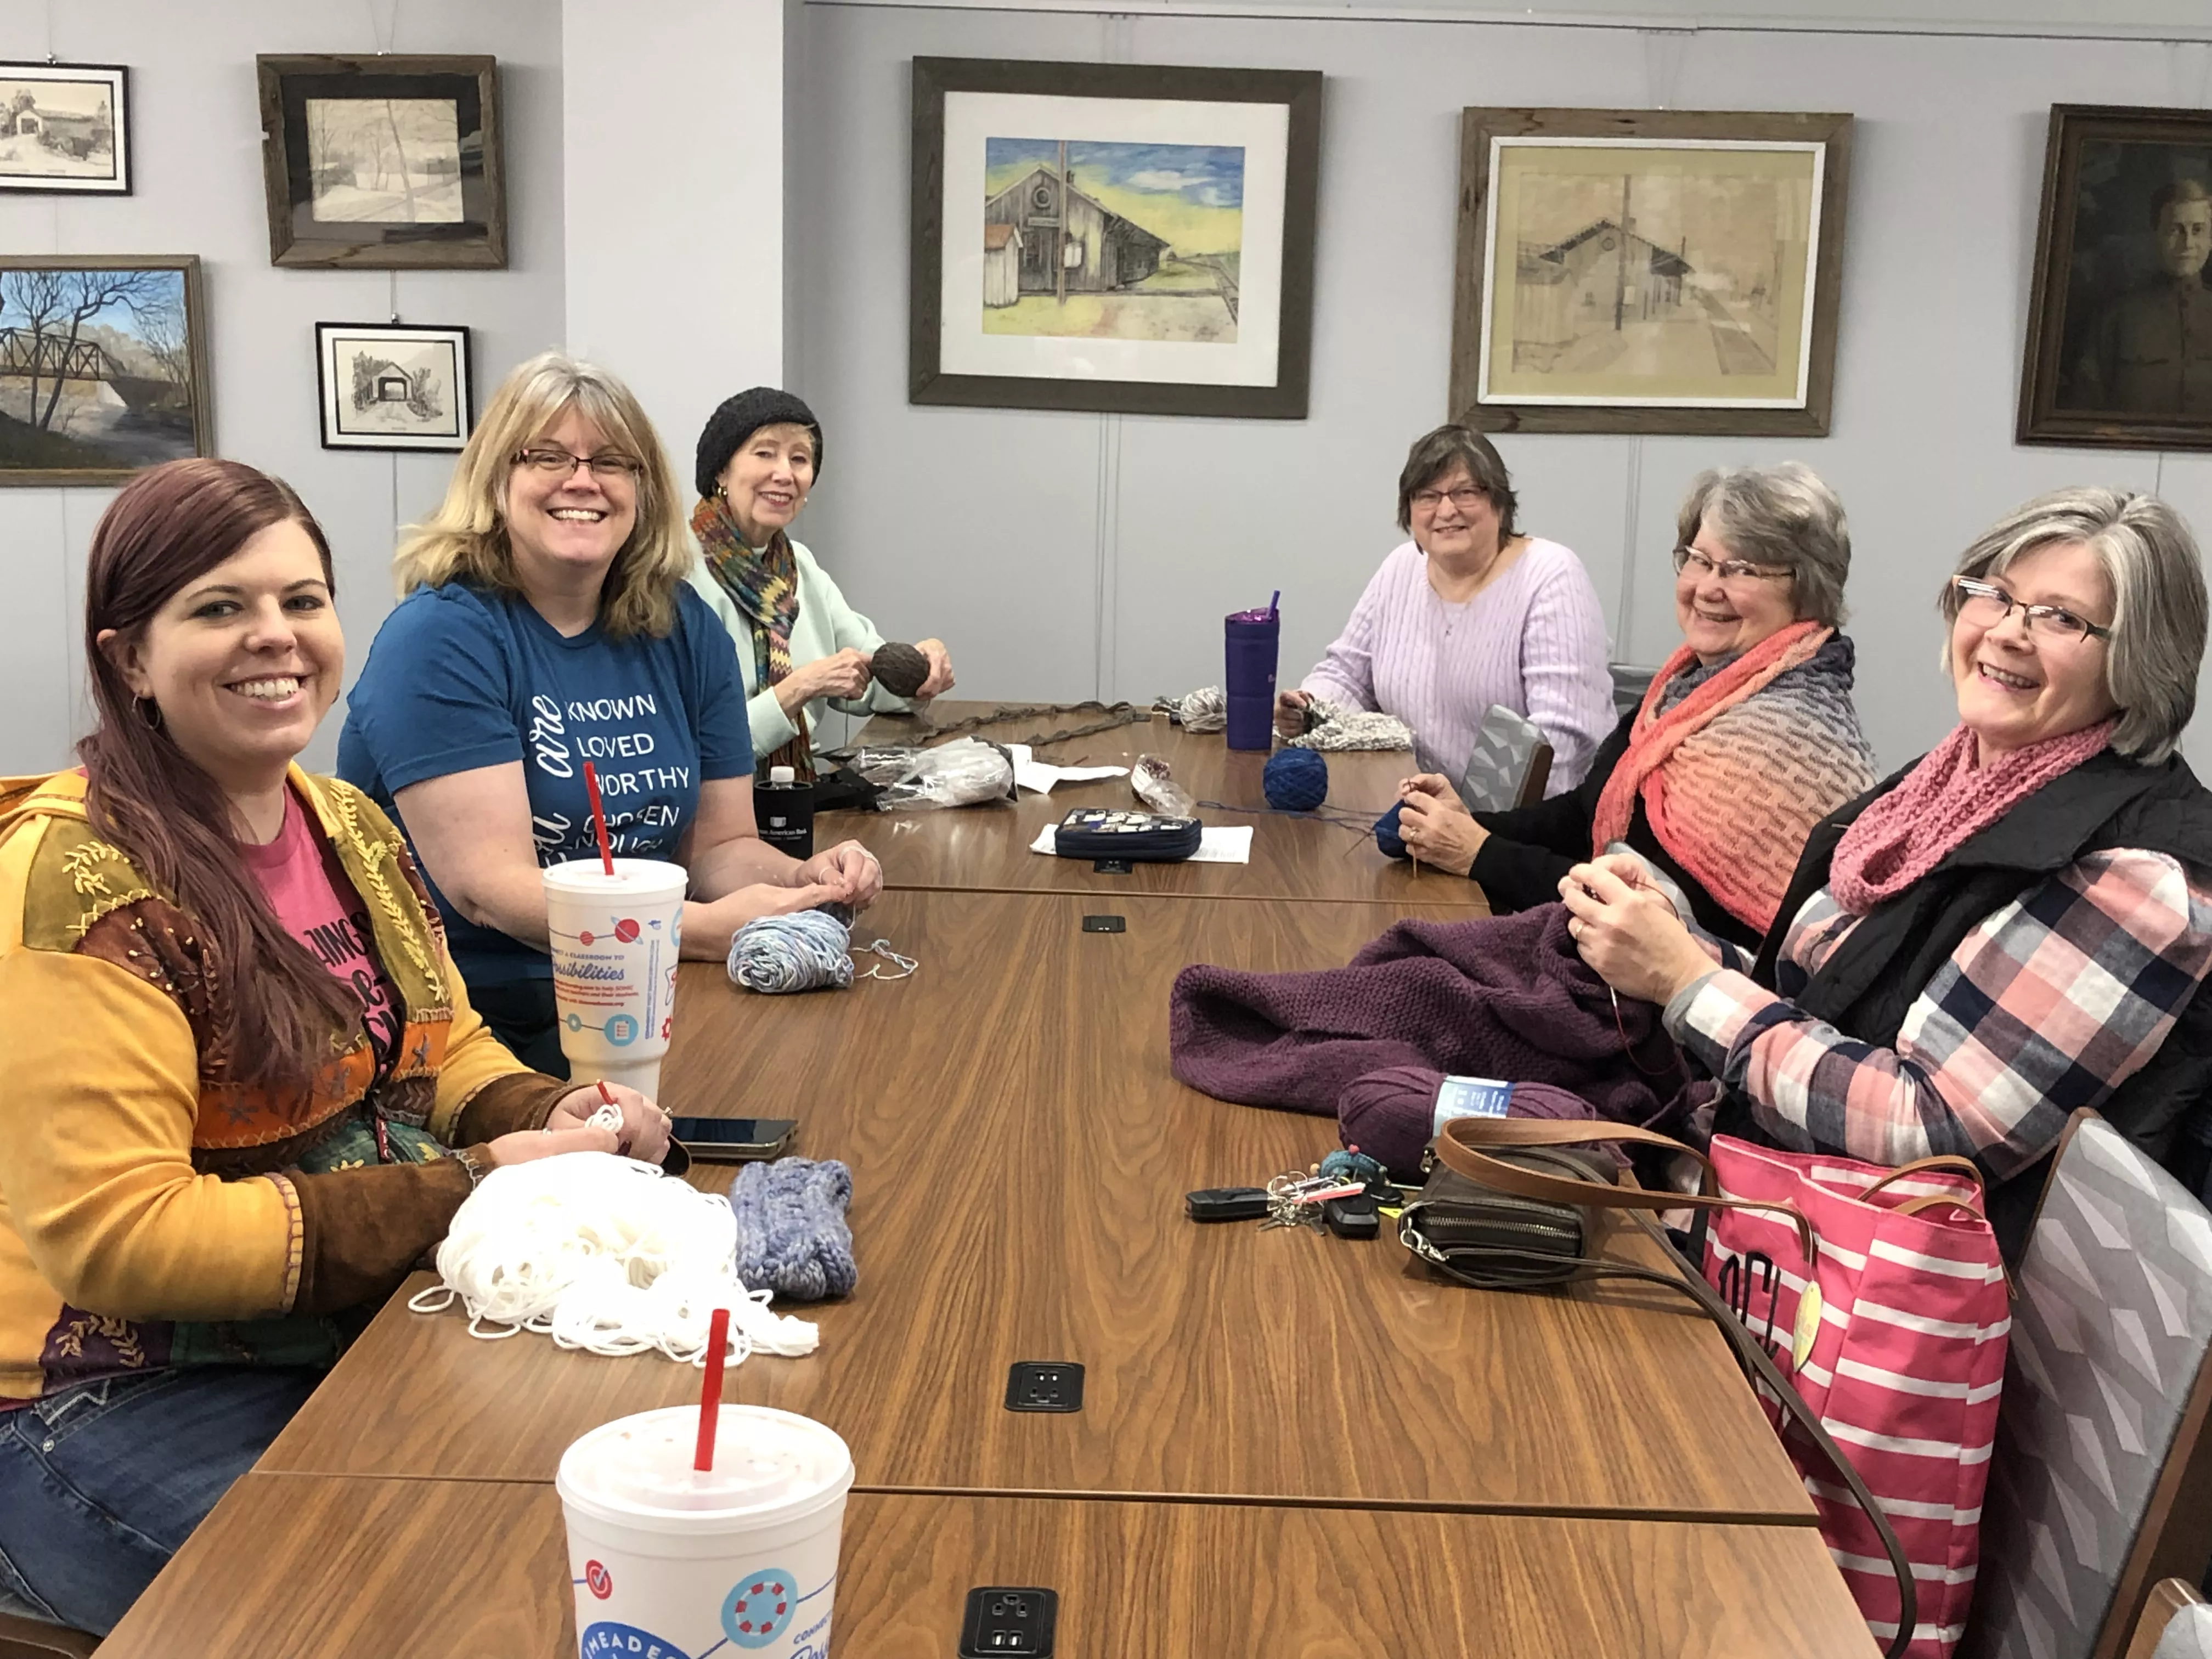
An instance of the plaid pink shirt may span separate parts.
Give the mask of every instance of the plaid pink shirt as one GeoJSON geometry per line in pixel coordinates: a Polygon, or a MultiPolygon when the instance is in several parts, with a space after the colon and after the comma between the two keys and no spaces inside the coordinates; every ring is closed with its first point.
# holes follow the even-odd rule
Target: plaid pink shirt
{"type": "Polygon", "coordinates": [[[1975,1157],[2000,1181],[2032,1164],[2051,1149],[2075,1108],[2098,1104],[2152,1057],[2212,967],[2212,880],[2166,854],[2120,848],[2091,854],[2034,886],[1972,930],[1908,1010],[1893,1048],[1861,1042],[1799,1010],[1786,996],[1801,989],[1860,921],[1821,889],[1794,918],[1777,965],[1781,995],[1764,989],[1738,969],[1745,959],[1730,946],[1718,946],[1724,967],[1682,991],[1666,1009],[1665,1024],[1686,1050],[1728,1087],[1749,1097],[1757,1123],[1788,1148],[1838,1152],[1888,1166],[1942,1152],[1975,1157]]]}

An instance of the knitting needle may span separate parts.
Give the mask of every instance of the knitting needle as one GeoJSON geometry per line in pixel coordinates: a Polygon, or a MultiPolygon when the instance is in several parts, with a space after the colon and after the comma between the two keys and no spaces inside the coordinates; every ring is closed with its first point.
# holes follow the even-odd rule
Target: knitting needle
{"type": "Polygon", "coordinates": [[[702,1389],[694,1467],[696,1471],[711,1472],[713,1468],[730,1316],[728,1307],[717,1307],[712,1312],[702,1389]]]}

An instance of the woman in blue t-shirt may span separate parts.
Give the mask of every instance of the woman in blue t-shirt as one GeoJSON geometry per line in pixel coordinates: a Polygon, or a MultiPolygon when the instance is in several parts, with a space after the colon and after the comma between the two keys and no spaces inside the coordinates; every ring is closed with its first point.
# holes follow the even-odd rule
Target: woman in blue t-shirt
{"type": "Polygon", "coordinates": [[[743,690],[726,634],[684,579],[691,563],[672,472],[652,424],[628,388],[602,369],[550,352],[520,366],[497,391],[459,459],[441,508],[404,539],[394,562],[403,600],[384,622],[349,698],[337,769],[398,819],[430,884],[477,1011],[525,1063],[566,1077],[556,1031],[540,866],[596,854],[582,764],[595,763],[615,851],[684,864],[691,876],[681,940],[685,957],[720,960],[744,921],[836,901],[860,908],[879,892],[882,873],[872,854],[849,840],[799,863],[759,841],[750,799],[754,762],[743,690]]]}

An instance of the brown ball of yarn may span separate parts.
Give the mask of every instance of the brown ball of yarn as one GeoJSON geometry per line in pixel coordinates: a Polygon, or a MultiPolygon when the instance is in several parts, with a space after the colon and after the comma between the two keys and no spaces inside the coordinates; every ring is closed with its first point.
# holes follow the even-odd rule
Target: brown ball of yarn
{"type": "Polygon", "coordinates": [[[871,659],[871,671],[876,681],[894,696],[904,698],[914,697],[930,677],[929,659],[915,646],[888,641],[878,648],[871,659]]]}

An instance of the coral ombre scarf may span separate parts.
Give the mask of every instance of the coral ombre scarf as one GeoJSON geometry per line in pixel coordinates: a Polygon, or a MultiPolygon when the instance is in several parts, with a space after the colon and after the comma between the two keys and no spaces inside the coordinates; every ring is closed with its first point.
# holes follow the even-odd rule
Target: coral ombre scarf
{"type": "Polygon", "coordinates": [[[1696,654],[1685,645],[1656,672],[1632,726],[1629,745],[1603,787],[1593,821],[1593,856],[1626,838],[1639,799],[1652,833],[1671,858],[1729,913],[1762,933],[1771,926],[1813,824],[1874,782],[1871,756],[1857,727],[1846,656],[1838,664],[1820,656],[1835,630],[1809,619],[1786,627],[1750,648],[1663,713],[1657,712],[1669,682],[1697,665],[1696,654]],[[1793,668],[1806,671],[1777,684],[1793,668]]]}
{"type": "Polygon", "coordinates": [[[1963,722],[1918,763],[1898,786],[1867,806],[1837,842],[1826,886],[1838,905],[1861,916],[1928,875],[1945,856],[2059,775],[2087,762],[2107,745],[2116,720],[2110,720],[1998,756],[1985,765],[1977,765],[1978,739],[1963,722]]]}

